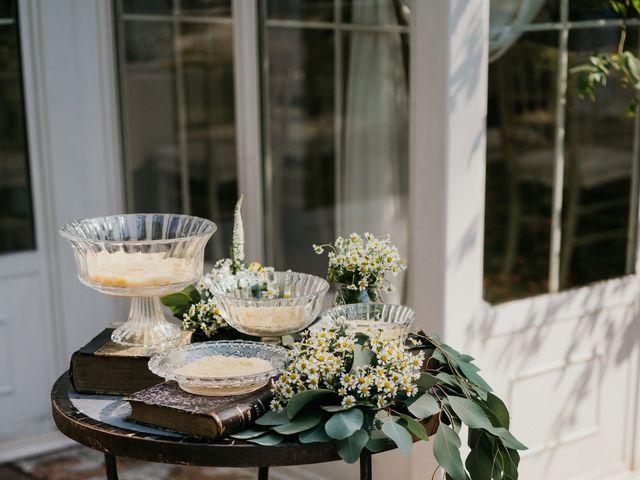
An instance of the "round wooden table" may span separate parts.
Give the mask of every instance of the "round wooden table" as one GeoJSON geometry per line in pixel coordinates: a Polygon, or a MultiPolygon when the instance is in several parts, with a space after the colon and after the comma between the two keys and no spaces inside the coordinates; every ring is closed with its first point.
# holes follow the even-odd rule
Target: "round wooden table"
{"type": "MultiPolygon", "coordinates": [[[[267,480],[270,466],[286,466],[319,463],[340,460],[333,442],[305,444],[294,442],[286,442],[273,446],[263,446],[233,439],[224,439],[214,442],[194,438],[139,425],[125,421],[129,405],[119,397],[78,394],[74,391],[66,371],[54,384],[51,392],[52,414],[58,429],[65,435],[81,444],[104,453],[107,480],[118,480],[116,457],[125,457],[155,462],[197,466],[236,467],[259,467],[258,480],[267,480]]],[[[371,453],[365,450],[360,458],[360,480],[372,480],[371,453]]]]}

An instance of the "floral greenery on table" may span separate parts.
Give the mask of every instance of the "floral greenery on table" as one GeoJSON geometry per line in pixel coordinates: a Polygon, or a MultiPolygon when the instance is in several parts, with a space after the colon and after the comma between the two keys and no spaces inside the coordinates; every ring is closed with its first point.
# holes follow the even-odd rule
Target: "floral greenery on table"
{"type": "Polygon", "coordinates": [[[286,369],[273,385],[274,396],[270,411],[258,419],[253,427],[233,436],[262,445],[273,445],[291,439],[306,443],[335,441],[337,454],[348,463],[356,462],[363,450],[378,452],[394,444],[405,454],[410,453],[413,440],[433,440],[433,452],[448,479],[459,480],[518,479],[519,451],[526,448],[509,432],[509,413],[505,406],[479,374],[472,358],[442,343],[437,337],[420,332],[410,336],[407,344],[351,332],[340,322],[329,328],[303,334],[302,342],[292,344],[286,369]],[[468,429],[468,444],[470,451],[463,464],[460,452],[461,444],[459,433],[463,425],[468,429]]]}
{"type": "Polygon", "coordinates": [[[380,239],[369,233],[365,233],[363,237],[355,232],[347,237],[339,237],[332,243],[321,245],[313,245],[314,251],[321,256],[326,250],[329,261],[327,278],[338,290],[338,303],[365,303],[369,301],[377,301],[381,299],[381,292],[393,292],[393,285],[387,280],[386,275],[390,272],[394,277],[406,268],[406,260],[402,259],[396,246],[391,243],[389,234],[380,239]]]}
{"type": "Polygon", "coordinates": [[[263,266],[255,261],[247,265],[245,261],[245,255],[244,228],[241,213],[243,197],[241,196],[236,204],[234,212],[234,225],[230,257],[217,261],[212,271],[203,276],[197,285],[188,287],[177,293],[166,296],[161,299],[164,305],[168,306],[175,317],[182,321],[184,329],[193,330],[209,338],[227,338],[244,337],[227,324],[220,311],[210,289],[212,282],[222,277],[232,276],[244,272],[271,272],[273,268],[263,266]]]}

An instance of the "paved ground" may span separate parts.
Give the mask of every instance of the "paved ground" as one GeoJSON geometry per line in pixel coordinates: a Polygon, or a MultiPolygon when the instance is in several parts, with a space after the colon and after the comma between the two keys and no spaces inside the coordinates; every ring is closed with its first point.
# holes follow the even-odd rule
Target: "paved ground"
{"type": "MultiPolygon", "coordinates": [[[[81,446],[9,464],[0,465],[0,480],[104,480],[103,454],[81,446]]],[[[257,476],[257,469],[206,468],[177,466],[152,463],[126,459],[118,459],[119,480],[254,480],[257,476]]],[[[294,478],[288,475],[283,476],[276,474],[272,478],[294,478]]]]}

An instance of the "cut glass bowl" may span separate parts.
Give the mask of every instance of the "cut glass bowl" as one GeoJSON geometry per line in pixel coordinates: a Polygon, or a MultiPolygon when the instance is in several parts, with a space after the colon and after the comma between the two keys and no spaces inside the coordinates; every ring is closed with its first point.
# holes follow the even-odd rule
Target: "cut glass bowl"
{"type": "Polygon", "coordinates": [[[381,339],[392,339],[405,340],[416,315],[415,310],[403,305],[371,303],[358,303],[336,306],[324,312],[320,321],[314,325],[314,329],[326,328],[338,321],[345,320],[348,329],[366,334],[371,336],[379,334],[381,339]]]}
{"type": "Polygon", "coordinates": [[[259,389],[268,383],[270,379],[283,371],[287,357],[287,350],[281,347],[258,342],[240,341],[228,341],[203,342],[173,349],[155,356],[149,362],[149,370],[160,377],[177,382],[181,389],[194,394],[211,396],[236,395],[247,393],[259,389]],[[229,357],[246,358],[256,357],[271,362],[272,368],[256,374],[222,377],[190,376],[177,373],[180,368],[199,359],[213,355],[229,357]]]}
{"type": "Polygon", "coordinates": [[[159,297],[177,292],[199,280],[203,271],[204,249],[207,242],[216,230],[216,225],[209,220],[185,215],[153,214],[116,215],[80,220],[66,224],[60,230],[60,234],[71,243],[79,279],[82,283],[103,293],[116,296],[133,297],[128,321],[113,331],[112,341],[124,345],[156,349],[170,345],[181,337],[181,332],[178,326],[167,321],[162,311],[159,297]]]}
{"type": "Polygon", "coordinates": [[[266,341],[273,341],[278,337],[298,332],[308,327],[321,311],[323,299],[329,288],[328,282],[322,278],[309,274],[293,272],[247,272],[216,280],[211,284],[210,289],[218,304],[227,323],[237,330],[248,335],[261,336],[266,341]]]}

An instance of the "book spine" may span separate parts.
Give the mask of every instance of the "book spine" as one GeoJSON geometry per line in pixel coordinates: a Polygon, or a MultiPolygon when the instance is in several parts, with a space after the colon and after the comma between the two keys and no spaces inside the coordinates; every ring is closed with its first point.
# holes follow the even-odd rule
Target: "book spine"
{"type": "Polygon", "coordinates": [[[269,404],[273,396],[272,392],[267,388],[262,395],[252,399],[250,403],[244,402],[238,404],[234,406],[230,406],[222,410],[211,412],[210,415],[217,425],[219,431],[218,436],[227,436],[245,429],[252,425],[257,419],[269,410],[269,404]]]}

